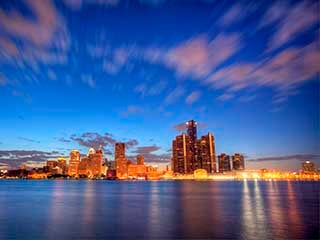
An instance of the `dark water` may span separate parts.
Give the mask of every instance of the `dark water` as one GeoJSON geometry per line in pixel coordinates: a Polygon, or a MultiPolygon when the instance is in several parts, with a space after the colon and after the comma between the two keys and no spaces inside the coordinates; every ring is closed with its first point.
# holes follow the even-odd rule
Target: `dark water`
{"type": "Polygon", "coordinates": [[[259,181],[235,182],[231,181],[221,182],[184,181],[150,182],[83,181],[18,181],[0,181],[0,239],[81,239],[94,238],[113,239],[117,238],[156,239],[190,238],[246,239],[319,239],[319,182],[274,181],[270,182],[259,181]]]}

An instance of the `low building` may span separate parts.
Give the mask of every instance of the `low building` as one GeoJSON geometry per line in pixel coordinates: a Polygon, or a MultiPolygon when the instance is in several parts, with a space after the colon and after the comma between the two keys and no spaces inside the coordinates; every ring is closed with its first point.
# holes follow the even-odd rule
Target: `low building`
{"type": "Polygon", "coordinates": [[[307,161],[303,162],[301,167],[303,168],[301,169],[303,173],[314,173],[316,172],[316,168],[314,163],[310,161],[307,161]]]}

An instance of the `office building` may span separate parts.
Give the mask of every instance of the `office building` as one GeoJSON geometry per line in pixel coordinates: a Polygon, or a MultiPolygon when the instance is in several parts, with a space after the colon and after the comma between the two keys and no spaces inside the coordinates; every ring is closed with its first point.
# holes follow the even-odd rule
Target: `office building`
{"type": "Polygon", "coordinates": [[[125,158],[125,143],[119,142],[115,144],[115,159],[121,158],[125,158]]]}
{"type": "Polygon", "coordinates": [[[218,156],[219,170],[219,172],[224,172],[231,171],[230,156],[224,153],[223,153],[218,156]]]}
{"type": "Polygon", "coordinates": [[[80,162],[78,168],[78,173],[81,178],[82,175],[82,177],[86,176],[87,177],[97,177],[101,176],[102,172],[103,153],[101,149],[97,150],[90,148],[88,152],[87,156],[83,157],[80,162]]]}
{"type": "Polygon", "coordinates": [[[119,179],[123,179],[127,178],[128,174],[128,161],[125,156],[125,143],[122,143],[120,142],[115,144],[115,154],[116,170],[116,174],[119,179]]]}
{"type": "Polygon", "coordinates": [[[310,161],[306,161],[302,163],[302,172],[305,173],[312,173],[316,172],[316,168],[314,163],[310,161]]]}
{"type": "Polygon", "coordinates": [[[183,133],[182,135],[176,136],[176,137],[175,141],[174,139],[172,144],[173,160],[173,164],[172,168],[175,173],[184,174],[192,173],[192,169],[190,167],[191,158],[190,153],[191,155],[189,140],[189,136],[183,133]]]}
{"type": "Polygon", "coordinates": [[[213,173],[217,171],[217,166],[215,153],[215,149],[214,136],[210,133],[206,134],[208,135],[203,136],[197,141],[198,159],[198,167],[207,171],[207,173],[213,173]]]}
{"type": "Polygon", "coordinates": [[[144,165],[144,156],[140,155],[137,155],[136,159],[137,157],[137,165],[144,165]]]}
{"type": "Polygon", "coordinates": [[[63,174],[67,174],[67,165],[66,158],[62,157],[59,157],[57,160],[58,164],[57,166],[61,169],[62,173],[63,174]]]}
{"type": "Polygon", "coordinates": [[[80,152],[77,150],[75,149],[71,151],[70,156],[69,162],[68,175],[73,176],[79,175],[78,174],[78,168],[80,161],[80,152]]]}
{"type": "Polygon", "coordinates": [[[201,168],[205,169],[209,173],[213,173],[217,171],[217,167],[215,153],[215,146],[213,134],[209,133],[198,140],[197,137],[197,123],[193,120],[189,120],[191,121],[186,122],[186,128],[187,134],[184,133],[180,135],[176,136],[172,143],[172,168],[174,173],[187,174],[191,174],[197,169],[201,168]]]}
{"type": "Polygon", "coordinates": [[[244,156],[238,153],[235,153],[232,157],[232,169],[235,170],[243,170],[245,169],[244,156]]]}

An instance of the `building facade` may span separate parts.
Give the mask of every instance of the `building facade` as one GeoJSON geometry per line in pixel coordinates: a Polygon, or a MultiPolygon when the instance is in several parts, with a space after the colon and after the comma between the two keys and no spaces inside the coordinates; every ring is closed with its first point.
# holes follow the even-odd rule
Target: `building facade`
{"type": "Polygon", "coordinates": [[[206,134],[208,135],[203,136],[199,139],[197,143],[198,147],[197,146],[198,154],[198,167],[204,169],[209,173],[213,173],[217,171],[217,167],[215,149],[214,136],[210,133],[206,134]]]}
{"type": "Polygon", "coordinates": [[[175,140],[174,139],[172,144],[173,160],[173,165],[172,167],[175,173],[184,174],[191,173],[192,170],[190,168],[191,162],[191,158],[190,153],[191,153],[190,149],[189,138],[190,137],[185,134],[184,134],[177,136],[175,140]]]}
{"type": "Polygon", "coordinates": [[[116,168],[116,172],[117,178],[122,179],[124,179],[128,177],[128,161],[125,156],[125,143],[123,143],[119,142],[115,144],[115,156],[116,168]]]}
{"type": "Polygon", "coordinates": [[[191,121],[186,122],[186,126],[187,134],[184,133],[180,135],[176,136],[172,143],[172,169],[174,173],[187,174],[191,174],[197,169],[203,168],[209,173],[213,173],[217,171],[217,168],[215,152],[215,144],[213,134],[209,133],[197,140],[197,123],[193,120],[189,120],[191,121]]]}
{"type": "Polygon", "coordinates": [[[231,171],[230,156],[224,153],[223,153],[218,156],[219,170],[219,172],[226,172],[231,171]]]}
{"type": "Polygon", "coordinates": [[[310,161],[306,161],[304,162],[303,162],[301,166],[302,168],[302,172],[305,173],[312,173],[316,172],[316,168],[314,163],[310,161]]]}
{"type": "Polygon", "coordinates": [[[137,165],[144,165],[144,156],[140,155],[137,155],[136,159],[137,157],[137,165]]]}
{"type": "Polygon", "coordinates": [[[78,175],[78,168],[80,161],[80,152],[77,150],[75,149],[71,151],[70,156],[69,162],[68,175],[73,176],[78,175]]]}
{"type": "Polygon", "coordinates": [[[238,153],[235,153],[232,157],[232,169],[235,170],[245,170],[244,156],[238,153]]]}

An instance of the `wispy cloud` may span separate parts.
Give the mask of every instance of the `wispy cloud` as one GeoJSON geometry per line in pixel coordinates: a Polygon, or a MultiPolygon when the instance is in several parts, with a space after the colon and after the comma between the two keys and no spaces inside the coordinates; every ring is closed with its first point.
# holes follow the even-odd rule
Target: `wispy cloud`
{"type": "Polygon", "coordinates": [[[225,34],[221,33],[212,40],[208,39],[207,35],[200,35],[186,41],[169,50],[164,59],[164,64],[169,67],[175,69],[175,70],[179,76],[184,76],[189,75],[195,78],[199,78],[204,77],[217,67],[218,65],[222,63],[238,51],[240,47],[240,38],[238,34],[225,34]]]}
{"type": "Polygon", "coordinates": [[[0,75],[0,86],[2,86],[6,84],[7,84],[7,80],[5,76],[1,74],[0,75]]]}
{"type": "Polygon", "coordinates": [[[25,141],[35,143],[39,143],[41,142],[30,138],[23,137],[19,137],[19,139],[25,141]]]}
{"type": "Polygon", "coordinates": [[[128,59],[130,52],[127,52],[131,50],[128,48],[118,48],[114,50],[111,58],[106,58],[103,63],[103,68],[105,71],[106,72],[112,75],[117,74],[125,65],[128,61],[128,59]]]}
{"type": "MultiPolygon", "coordinates": [[[[106,133],[102,134],[95,132],[83,132],[85,133],[77,134],[73,134],[68,138],[60,138],[59,141],[64,142],[74,142],[83,147],[89,148],[92,147],[96,149],[102,148],[106,153],[111,154],[112,154],[114,150],[114,146],[116,142],[120,142],[120,140],[117,140],[114,136],[114,135],[110,133],[106,133]]],[[[127,149],[135,146],[138,145],[138,141],[135,139],[130,139],[125,141],[124,141],[126,145],[127,149]]]]}
{"type": "Polygon", "coordinates": [[[144,111],[145,110],[141,107],[136,105],[129,105],[125,111],[121,112],[121,115],[125,117],[128,117],[129,115],[143,113],[144,111]]]}
{"type": "Polygon", "coordinates": [[[94,88],[96,87],[96,83],[92,76],[90,75],[82,75],[81,78],[83,82],[89,86],[89,87],[94,88]]]}
{"type": "Polygon", "coordinates": [[[269,87],[275,89],[277,93],[277,100],[280,96],[283,99],[289,95],[295,94],[297,86],[303,82],[310,80],[318,74],[320,70],[320,65],[316,63],[320,62],[320,52],[316,43],[312,43],[304,47],[294,47],[288,48],[273,56],[265,59],[258,63],[237,63],[221,69],[215,72],[206,80],[203,82],[213,88],[218,88],[227,89],[231,95],[231,93],[249,87],[269,87]]]}
{"type": "Polygon", "coordinates": [[[131,153],[144,156],[146,162],[153,163],[168,163],[170,160],[171,154],[169,153],[155,153],[161,149],[161,147],[156,145],[152,145],[150,146],[144,146],[138,147],[133,151],[131,153]]]}
{"type": "Polygon", "coordinates": [[[135,92],[139,93],[142,98],[146,96],[154,96],[158,95],[164,91],[167,85],[167,82],[163,80],[160,80],[160,81],[153,84],[142,83],[136,86],[134,90],[135,92]]]}
{"type": "Polygon", "coordinates": [[[222,16],[218,22],[222,27],[226,27],[232,24],[237,23],[238,23],[243,20],[248,16],[254,11],[257,9],[258,5],[257,3],[252,3],[244,4],[236,3],[228,9],[228,11],[222,16]]]}
{"type": "Polygon", "coordinates": [[[192,92],[187,96],[186,101],[186,103],[190,105],[197,101],[200,97],[201,96],[201,92],[198,90],[196,90],[192,92]]]}
{"type": "Polygon", "coordinates": [[[185,94],[185,89],[183,87],[179,86],[174,89],[165,97],[164,102],[165,105],[173,104],[174,103],[181,97],[185,94]]]}
{"type": "Polygon", "coordinates": [[[55,151],[47,152],[49,151],[28,150],[0,150],[0,162],[8,165],[12,168],[14,168],[18,167],[22,164],[30,164],[31,162],[36,163],[42,163],[51,158],[55,158],[61,156],[60,152],[55,151]]]}
{"type": "Polygon", "coordinates": [[[216,100],[221,101],[227,101],[233,98],[234,98],[234,94],[226,92],[227,93],[224,93],[216,98],[218,99],[216,100]]]}
{"type": "Polygon", "coordinates": [[[106,7],[112,7],[117,6],[120,1],[121,0],[64,0],[65,5],[71,9],[72,10],[76,11],[81,10],[82,6],[88,4],[93,4],[100,5],[106,7]]]}
{"type": "Polygon", "coordinates": [[[310,154],[298,154],[294,155],[276,156],[261,158],[248,159],[247,161],[256,162],[276,161],[285,161],[290,160],[307,161],[320,160],[320,155],[310,154]]]}
{"type": "Polygon", "coordinates": [[[293,6],[289,6],[281,3],[276,2],[266,13],[265,17],[263,19],[262,26],[268,25],[272,23],[277,23],[277,28],[273,36],[270,41],[269,48],[272,50],[281,46],[285,44],[290,41],[294,40],[298,35],[306,31],[319,22],[319,8],[318,3],[310,1],[297,1],[293,6]]]}

